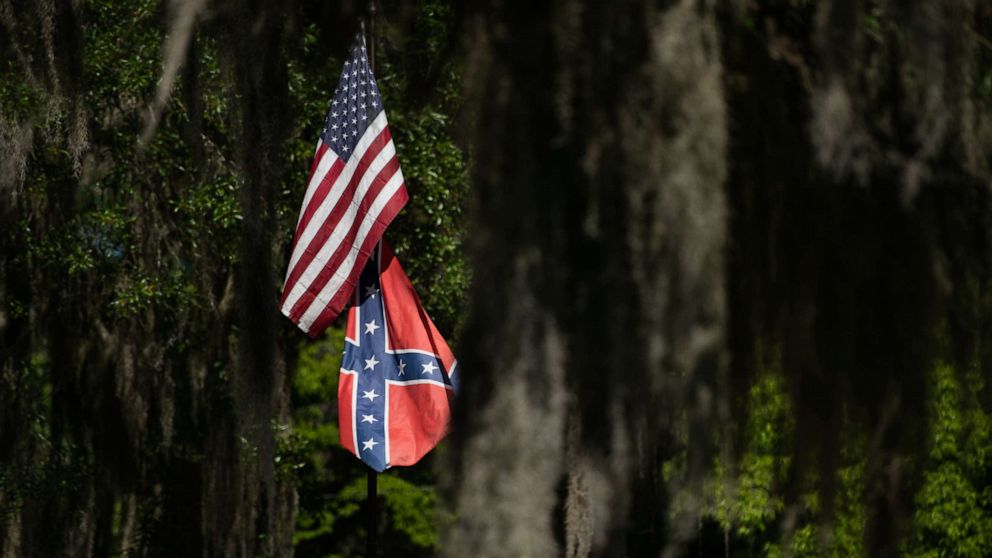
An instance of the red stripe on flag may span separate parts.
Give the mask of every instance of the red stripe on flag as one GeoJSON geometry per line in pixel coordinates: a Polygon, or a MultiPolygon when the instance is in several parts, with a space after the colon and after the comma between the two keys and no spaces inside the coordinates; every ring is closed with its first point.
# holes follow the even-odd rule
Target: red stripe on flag
{"type": "Polygon", "coordinates": [[[316,187],[313,195],[309,201],[300,218],[294,239],[294,250],[296,245],[310,221],[313,215],[323,202],[331,188],[345,166],[345,162],[332,153],[326,156],[336,157],[335,160],[321,181],[316,187]]]}
{"type": "Polygon", "coordinates": [[[309,185],[318,166],[320,162],[326,153],[330,148],[321,140],[316,151],[315,152],[312,164],[308,176],[306,183],[309,185]]]}
{"type": "Polygon", "coordinates": [[[358,454],[354,443],[354,414],[353,404],[356,375],[340,372],[339,377],[338,398],[339,434],[340,444],[346,449],[357,455],[358,454]]]}
{"type": "Polygon", "coordinates": [[[357,312],[357,300],[356,305],[352,306],[349,310],[348,318],[346,324],[346,338],[356,342],[358,338],[358,332],[357,319],[355,315],[357,312]]]}
{"type": "MultiPolygon", "coordinates": [[[[357,279],[374,246],[381,238],[383,233],[408,200],[408,195],[404,183],[393,196],[380,213],[359,250],[364,257],[356,259],[356,264],[350,271],[341,288],[333,296],[330,302],[314,321],[308,330],[308,335],[314,338],[321,333],[340,312],[346,304],[357,283],[357,279]]],[[[308,291],[304,296],[310,295],[312,301],[313,295],[308,291]]],[[[298,323],[298,319],[293,321],[298,323]]]]}
{"type": "MultiPolygon", "coordinates": [[[[286,281],[280,303],[281,307],[299,279],[328,239],[348,207],[354,202],[354,196],[357,186],[366,173],[372,162],[392,138],[386,127],[369,146],[359,162],[347,185],[330,213],[295,265],[286,281]]],[[[290,314],[290,319],[297,323],[302,312],[296,314],[295,309],[310,293],[310,300],[324,287],[326,280],[315,289],[313,283],[307,286],[306,292],[294,305],[294,312],[290,314]]],[[[320,273],[322,274],[328,269],[326,264],[320,273]]],[[[312,202],[310,206],[316,207],[312,202]]]]}

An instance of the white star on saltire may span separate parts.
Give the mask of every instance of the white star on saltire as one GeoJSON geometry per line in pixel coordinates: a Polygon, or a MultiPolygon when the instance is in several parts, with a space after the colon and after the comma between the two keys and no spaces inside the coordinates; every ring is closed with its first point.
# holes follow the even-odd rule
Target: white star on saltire
{"type": "Polygon", "coordinates": [[[438,370],[438,366],[435,366],[433,362],[429,362],[422,365],[423,369],[422,373],[424,374],[433,375],[434,370],[438,370]]]}
{"type": "Polygon", "coordinates": [[[370,436],[369,440],[363,441],[363,450],[370,450],[374,451],[374,446],[380,443],[375,441],[370,436]]]}
{"type": "Polygon", "coordinates": [[[365,296],[368,298],[374,298],[376,293],[378,292],[378,288],[373,284],[374,285],[369,285],[365,287],[365,296]]]}
{"type": "Polygon", "coordinates": [[[369,391],[364,391],[363,389],[363,394],[362,398],[365,398],[371,400],[369,401],[374,401],[375,397],[376,398],[380,396],[374,392],[376,391],[374,389],[369,391]]]}
{"type": "Polygon", "coordinates": [[[374,318],[372,321],[365,323],[365,334],[370,334],[368,333],[374,334],[376,329],[381,328],[377,324],[374,318]]]}
{"type": "Polygon", "coordinates": [[[405,370],[406,362],[405,362],[401,360],[399,362],[399,368],[398,375],[401,376],[405,375],[405,370]]]}
{"type": "Polygon", "coordinates": [[[373,423],[377,422],[377,420],[374,416],[370,414],[366,415],[367,414],[362,414],[363,419],[362,417],[361,423],[373,423]]]}
{"type": "Polygon", "coordinates": [[[367,370],[373,370],[376,365],[380,363],[377,361],[374,355],[369,359],[365,359],[365,365],[364,369],[367,370]]]}

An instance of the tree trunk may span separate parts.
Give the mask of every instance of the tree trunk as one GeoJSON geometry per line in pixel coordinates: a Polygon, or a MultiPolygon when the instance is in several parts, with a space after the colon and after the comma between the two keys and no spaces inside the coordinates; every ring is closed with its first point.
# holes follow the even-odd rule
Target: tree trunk
{"type": "MultiPolygon", "coordinates": [[[[457,461],[464,472],[456,486],[458,518],[443,549],[448,556],[545,556],[558,554],[562,539],[570,555],[649,555],[662,550],[661,521],[642,514],[628,519],[645,528],[627,537],[628,509],[644,510],[643,497],[658,493],[657,454],[675,442],[665,433],[688,426],[693,470],[701,472],[707,452],[703,425],[720,413],[715,388],[724,368],[725,114],[719,40],[712,5],[688,0],[661,6],[654,2],[627,1],[619,3],[555,2],[543,7],[501,4],[481,6],[471,22],[472,43],[466,80],[478,116],[474,146],[475,227],[473,247],[476,282],[462,352],[464,370],[469,371],[456,420],[457,461]],[[552,519],[567,468],[566,530],[558,535],[552,519]]],[[[694,523],[671,526],[672,537],[691,536],[694,523]]]]}

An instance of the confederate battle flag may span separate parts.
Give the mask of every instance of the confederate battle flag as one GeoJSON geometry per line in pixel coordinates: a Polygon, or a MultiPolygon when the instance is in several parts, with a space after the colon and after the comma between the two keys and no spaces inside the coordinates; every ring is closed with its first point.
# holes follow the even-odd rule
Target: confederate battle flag
{"type": "Polygon", "coordinates": [[[392,466],[414,464],[445,436],[450,417],[450,402],[457,384],[456,361],[449,347],[425,312],[410,281],[387,244],[383,241],[361,273],[354,306],[349,310],[346,338],[338,391],[341,444],[378,472],[392,466]]]}

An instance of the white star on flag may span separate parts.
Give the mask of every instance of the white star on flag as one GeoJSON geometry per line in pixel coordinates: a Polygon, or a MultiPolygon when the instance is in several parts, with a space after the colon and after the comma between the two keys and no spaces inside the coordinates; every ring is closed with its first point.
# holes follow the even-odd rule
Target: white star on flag
{"type": "Polygon", "coordinates": [[[405,374],[405,370],[406,362],[405,362],[401,360],[399,362],[399,368],[398,375],[400,376],[404,376],[405,374]]]}
{"type": "Polygon", "coordinates": [[[362,398],[365,398],[371,400],[369,401],[374,401],[375,398],[379,397],[379,395],[375,393],[375,389],[367,391],[363,390],[363,394],[362,398]]]}
{"type": "Polygon", "coordinates": [[[369,414],[362,414],[362,423],[373,423],[377,422],[377,420],[373,415],[369,414]]]}
{"type": "Polygon", "coordinates": [[[374,439],[370,437],[369,440],[363,441],[363,450],[374,450],[374,446],[378,444],[379,442],[374,441],[374,439]]]}
{"type": "Polygon", "coordinates": [[[433,375],[434,371],[439,369],[433,362],[429,362],[422,365],[423,369],[423,374],[433,375]]]}
{"type": "Polygon", "coordinates": [[[375,358],[375,354],[369,359],[365,359],[365,365],[364,370],[374,370],[375,366],[380,362],[375,358]]]}
{"type": "Polygon", "coordinates": [[[375,320],[365,323],[365,334],[374,334],[376,329],[377,329],[381,326],[378,326],[375,320]]]}

